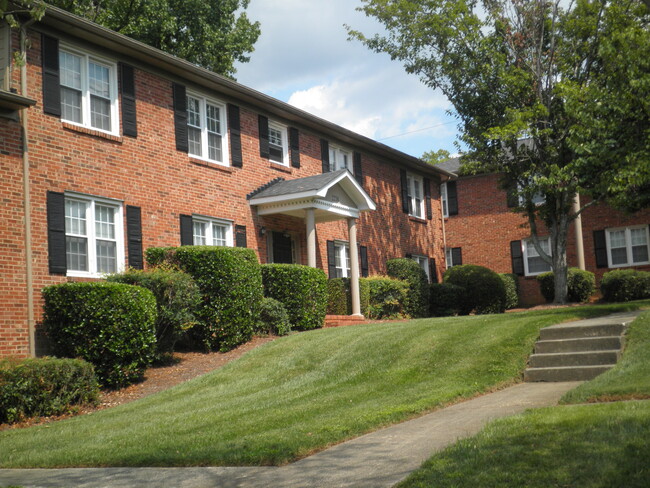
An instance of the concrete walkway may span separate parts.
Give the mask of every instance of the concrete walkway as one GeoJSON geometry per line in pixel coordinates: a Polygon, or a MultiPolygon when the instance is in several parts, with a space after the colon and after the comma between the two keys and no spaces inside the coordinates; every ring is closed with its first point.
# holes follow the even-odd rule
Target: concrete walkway
{"type": "Polygon", "coordinates": [[[31,470],[13,469],[0,470],[0,486],[17,485],[27,488],[37,487],[114,488],[157,488],[161,487],[178,488],[259,488],[311,487],[330,488],[338,487],[377,488],[390,487],[404,478],[435,452],[463,438],[476,434],[488,421],[522,412],[526,409],[555,405],[563,394],[577,386],[580,382],[560,383],[523,383],[439,410],[416,419],[392,426],[341,444],[286,466],[276,467],[119,468],[35,469],[31,470]]]}

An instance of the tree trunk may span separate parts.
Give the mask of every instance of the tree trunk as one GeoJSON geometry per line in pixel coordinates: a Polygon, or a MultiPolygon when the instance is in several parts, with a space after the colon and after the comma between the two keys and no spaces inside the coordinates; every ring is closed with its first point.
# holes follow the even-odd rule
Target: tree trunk
{"type": "Polygon", "coordinates": [[[552,254],[552,268],[554,275],[554,304],[563,304],[567,303],[568,291],[568,276],[567,253],[566,248],[569,223],[569,217],[564,213],[560,213],[550,227],[551,246],[552,254]]]}

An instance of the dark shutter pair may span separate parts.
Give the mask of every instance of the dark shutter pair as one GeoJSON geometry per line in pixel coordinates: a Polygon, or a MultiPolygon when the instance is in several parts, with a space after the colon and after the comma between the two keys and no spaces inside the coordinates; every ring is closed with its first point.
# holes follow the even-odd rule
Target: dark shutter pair
{"type": "MultiPolygon", "coordinates": [[[[182,246],[189,245],[193,245],[193,219],[191,215],[180,215],[180,240],[182,246]]],[[[246,226],[240,225],[235,225],[235,247],[247,247],[247,241],[246,226]]]]}
{"type": "Polygon", "coordinates": [[[447,191],[447,208],[449,216],[458,214],[457,184],[457,181],[449,181],[446,183],[447,191]]]}
{"type": "MultiPolygon", "coordinates": [[[[407,170],[400,169],[400,183],[401,187],[402,209],[403,212],[409,214],[410,210],[409,201],[410,203],[407,174],[407,170]]],[[[427,178],[423,178],[423,189],[425,201],[426,219],[431,220],[432,218],[431,189],[430,180],[427,178]]]]}
{"type": "MultiPolygon", "coordinates": [[[[65,211],[65,197],[64,193],[48,191],[47,196],[48,253],[49,268],[50,274],[66,274],[67,269],[66,256],[65,211]]],[[[128,262],[129,267],[143,270],[141,211],[140,207],[126,205],[127,244],[128,262]]]]}
{"type": "MultiPolygon", "coordinates": [[[[269,159],[270,155],[269,132],[269,125],[268,118],[265,116],[260,114],[258,117],[259,139],[260,149],[260,155],[262,158],[269,159]]],[[[297,128],[291,127],[288,129],[289,133],[289,146],[291,166],[296,168],[300,168],[299,132],[297,128]]]]}
{"type": "MultiPolygon", "coordinates": [[[[58,39],[42,34],[42,75],[43,107],[44,113],[61,117],[59,46],[58,39]]],[[[123,63],[119,63],[120,89],[120,101],[122,121],[122,133],[126,136],[137,137],[137,119],[135,89],[134,67],[123,63]]]]}
{"type": "MultiPolygon", "coordinates": [[[[341,270],[336,268],[335,245],[334,241],[329,240],[326,244],[327,248],[328,270],[328,275],[330,279],[335,278],[341,278],[341,270]]],[[[359,246],[360,272],[360,277],[367,277],[369,272],[367,250],[367,246],[359,246]]]]}

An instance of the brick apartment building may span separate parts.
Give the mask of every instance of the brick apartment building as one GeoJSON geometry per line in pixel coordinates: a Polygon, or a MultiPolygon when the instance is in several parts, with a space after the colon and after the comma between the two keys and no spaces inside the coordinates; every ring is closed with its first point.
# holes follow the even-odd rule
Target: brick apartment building
{"type": "Polygon", "coordinates": [[[443,226],[439,189],[451,173],[309,114],[242,85],[55,8],[48,8],[43,19],[28,26],[27,62],[24,67],[11,63],[11,52],[19,49],[19,32],[0,25],[0,173],[2,177],[0,279],[0,356],[34,354],[44,286],[71,280],[97,279],[104,273],[143,267],[143,251],[149,247],[206,244],[248,247],[256,251],[261,262],[291,262],[319,266],[335,277],[383,273],[388,258],[409,256],[418,261],[434,281],[444,272],[443,226]]]}
{"type": "MultiPolygon", "coordinates": [[[[512,211],[518,202],[512,201],[507,192],[499,187],[499,174],[485,174],[473,176],[465,176],[441,185],[446,244],[446,266],[461,264],[475,264],[485,266],[499,273],[514,273],[519,275],[520,300],[523,304],[530,305],[544,302],[535,276],[551,269],[541,259],[530,241],[531,233],[525,217],[512,211]]],[[[585,269],[595,273],[598,283],[604,273],[613,269],[631,267],[643,270],[650,270],[650,208],[628,216],[604,204],[589,206],[581,215],[581,224],[585,269]]],[[[574,221],[569,228],[567,248],[567,259],[570,267],[579,267],[576,234],[576,225],[574,221]]],[[[457,174],[461,165],[458,158],[453,158],[439,165],[446,170],[457,174]]],[[[542,237],[542,245],[550,249],[549,239],[542,237]]],[[[540,236],[549,235],[540,228],[540,236]]]]}

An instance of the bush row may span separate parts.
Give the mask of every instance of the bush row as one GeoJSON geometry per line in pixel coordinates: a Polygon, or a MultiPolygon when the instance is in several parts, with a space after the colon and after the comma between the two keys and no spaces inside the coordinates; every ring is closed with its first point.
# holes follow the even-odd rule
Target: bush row
{"type": "Polygon", "coordinates": [[[409,289],[406,299],[406,313],[415,318],[427,316],[429,311],[429,285],[427,276],[424,270],[414,260],[406,258],[400,258],[396,259],[391,259],[386,262],[387,273],[389,277],[405,281],[409,284],[409,289]]]}
{"type": "Polygon", "coordinates": [[[646,272],[632,269],[615,270],[605,273],[599,285],[605,301],[616,302],[621,302],[640,299],[650,298],[650,272],[646,272]]]}
{"type": "MultiPolygon", "coordinates": [[[[595,290],[595,277],[594,273],[576,268],[568,268],[567,283],[568,293],[567,297],[570,302],[586,302],[593,294],[595,290]]],[[[555,284],[553,272],[546,272],[537,276],[541,292],[547,302],[552,302],[555,296],[554,288],[555,284]]]]}

